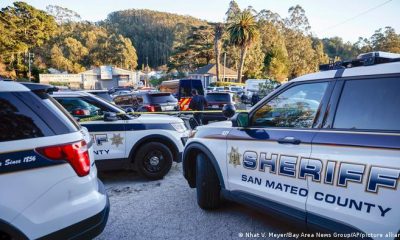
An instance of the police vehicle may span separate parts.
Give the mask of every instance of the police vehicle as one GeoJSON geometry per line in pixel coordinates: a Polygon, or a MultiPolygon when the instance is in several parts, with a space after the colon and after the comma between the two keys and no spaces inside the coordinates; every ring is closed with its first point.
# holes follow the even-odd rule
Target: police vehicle
{"type": "Polygon", "coordinates": [[[68,113],[53,99],[46,93],[50,88],[44,85],[28,84],[24,86],[20,83],[0,81],[0,239],[91,239],[102,232],[108,219],[109,203],[104,186],[97,178],[97,172],[92,151],[92,141],[87,129],[80,127],[68,113]]]}
{"type": "Polygon", "coordinates": [[[374,52],[360,55],[356,60],[322,66],[320,72],[306,75],[293,80],[275,90],[256,105],[248,112],[239,113],[233,117],[231,122],[222,122],[199,127],[190,137],[185,148],[183,159],[184,175],[191,188],[197,188],[197,204],[204,209],[212,209],[218,207],[221,202],[221,197],[251,205],[279,216],[288,216],[308,226],[327,231],[331,237],[344,238],[351,236],[356,238],[389,239],[399,239],[400,219],[400,192],[398,188],[400,173],[400,55],[381,52],[374,52]]]}
{"type": "Polygon", "coordinates": [[[62,105],[75,117],[81,117],[80,124],[88,129],[94,141],[94,153],[97,167],[101,170],[121,169],[121,168],[137,170],[142,175],[150,179],[160,179],[170,170],[173,161],[181,162],[181,155],[188,136],[188,132],[184,123],[181,118],[165,115],[154,114],[134,115],[128,115],[120,108],[89,93],[83,92],[54,92],[52,96],[62,105]],[[87,122],[84,117],[93,117],[87,122]]]}

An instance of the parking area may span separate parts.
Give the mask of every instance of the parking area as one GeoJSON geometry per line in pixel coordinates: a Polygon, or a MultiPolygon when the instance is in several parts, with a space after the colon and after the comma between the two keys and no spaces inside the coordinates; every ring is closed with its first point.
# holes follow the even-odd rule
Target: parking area
{"type": "MultiPolygon", "coordinates": [[[[103,172],[98,175],[105,185],[110,198],[111,208],[107,225],[102,234],[95,239],[101,240],[112,239],[241,239],[246,237],[251,238],[249,234],[260,234],[258,238],[269,239],[268,234],[279,234],[296,231],[296,227],[292,224],[265,214],[245,206],[230,202],[225,202],[222,208],[212,211],[204,211],[197,206],[196,199],[196,189],[190,189],[182,174],[182,165],[175,163],[163,180],[149,181],[129,171],[117,171],[103,172]],[[267,234],[265,238],[261,234],[267,234]]],[[[282,237],[278,239],[286,239],[282,237]]]]}

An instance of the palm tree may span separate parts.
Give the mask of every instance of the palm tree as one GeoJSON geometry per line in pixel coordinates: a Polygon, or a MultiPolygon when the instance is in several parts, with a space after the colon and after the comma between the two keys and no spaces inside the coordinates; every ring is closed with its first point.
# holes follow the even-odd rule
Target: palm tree
{"type": "Polygon", "coordinates": [[[240,57],[240,64],[238,70],[238,79],[240,83],[241,81],[242,73],[245,59],[248,49],[259,37],[259,33],[257,23],[255,18],[250,11],[245,10],[237,15],[229,25],[227,31],[229,34],[229,39],[230,43],[234,45],[239,47],[241,52],[240,57]]]}

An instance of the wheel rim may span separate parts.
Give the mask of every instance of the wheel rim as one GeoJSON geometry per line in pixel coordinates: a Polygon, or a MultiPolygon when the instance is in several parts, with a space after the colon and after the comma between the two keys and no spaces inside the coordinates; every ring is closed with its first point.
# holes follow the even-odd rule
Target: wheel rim
{"type": "Polygon", "coordinates": [[[146,154],[144,161],[144,166],[145,170],[151,173],[155,173],[160,172],[163,168],[165,162],[165,158],[161,151],[157,150],[153,150],[146,154]]]}

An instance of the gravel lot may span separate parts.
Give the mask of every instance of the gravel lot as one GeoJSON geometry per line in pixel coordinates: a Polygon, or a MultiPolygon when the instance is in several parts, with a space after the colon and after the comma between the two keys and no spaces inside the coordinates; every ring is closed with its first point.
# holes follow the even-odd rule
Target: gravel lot
{"type": "MultiPolygon", "coordinates": [[[[242,239],[247,237],[240,238],[241,233],[250,233],[269,234],[270,232],[283,233],[294,231],[294,225],[258,212],[253,209],[234,203],[226,202],[223,207],[215,211],[204,211],[197,206],[195,189],[191,189],[182,175],[182,169],[181,164],[174,164],[170,172],[163,180],[155,181],[149,181],[138,176],[134,172],[122,171],[105,172],[98,174],[105,185],[110,198],[111,208],[107,225],[104,231],[97,239],[221,239],[242,239]]],[[[262,239],[277,239],[259,236],[262,239]]]]}

